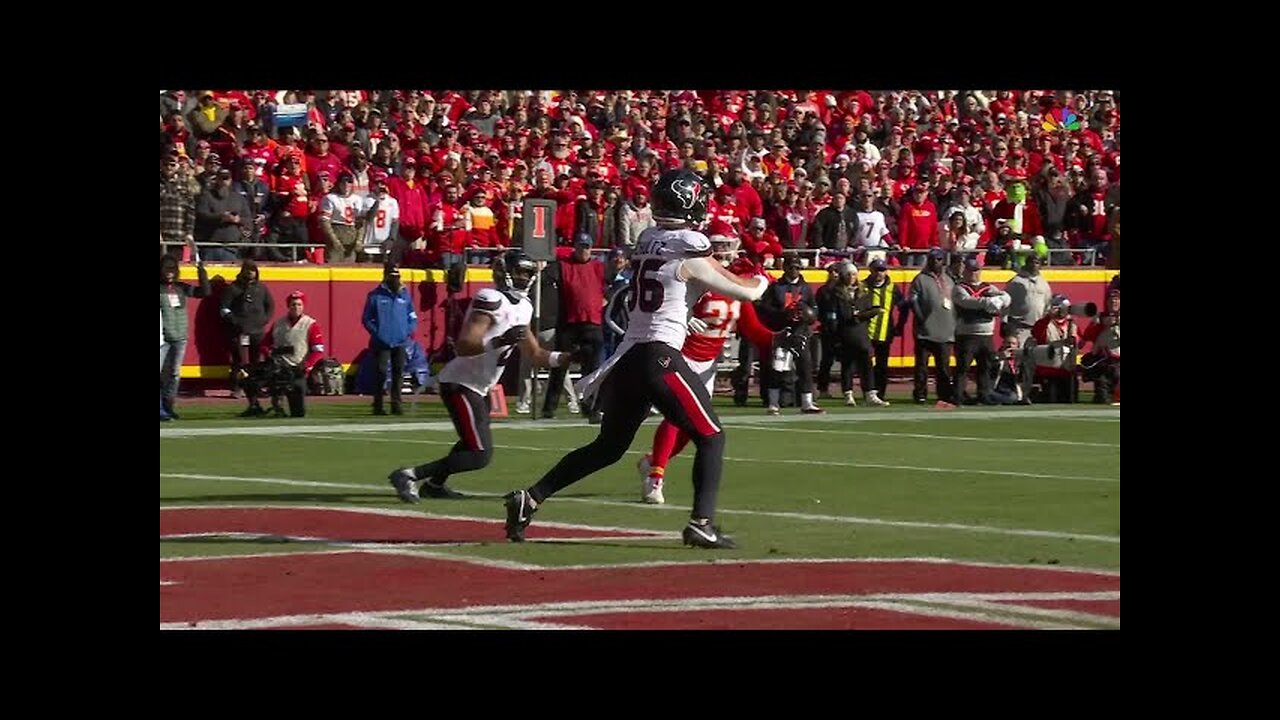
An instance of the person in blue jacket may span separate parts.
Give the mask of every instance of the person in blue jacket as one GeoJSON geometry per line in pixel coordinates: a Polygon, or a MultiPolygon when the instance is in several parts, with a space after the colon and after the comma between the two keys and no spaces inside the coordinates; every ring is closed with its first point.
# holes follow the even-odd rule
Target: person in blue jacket
{"type": "Polygon", "coordinates": [[[370,351],[375,354],[378,376],[374,392],[373,415],[385,415],[383,397],[387,383],[386,369],[389,359],[392,373],[390,385],[391,403],[391,415],[401,415],[401,381],[406,361],[406,346],[416,327],[418,319],[407,289],[401,286],[399,269],[389,264],[384,268],[384,281],[368,294],[362,317],[363,325],[370,335],[370,351]]]}

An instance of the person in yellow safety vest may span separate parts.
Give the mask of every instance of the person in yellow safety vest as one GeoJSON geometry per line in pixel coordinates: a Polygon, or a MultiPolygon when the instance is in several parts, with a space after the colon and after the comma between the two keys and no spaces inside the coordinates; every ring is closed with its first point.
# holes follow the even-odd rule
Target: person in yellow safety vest
{"type": "Polygon", "coordinates": [[[868,323],[868,333],[873,348],[875,384],[878,396],[883,399],[887,390],[890,348],[894,338],[901,336],[908,316],[906,299],[899,287],[891,281],[887,273],[887,265],[883,259],[875,258],[869,265],[870,274],[863,284],[870,298],[872,306],[884,308],[884,312],[870,319],[868,323]],[[897,312],[897,318],[891,317],[895,308],[897,312]]]}

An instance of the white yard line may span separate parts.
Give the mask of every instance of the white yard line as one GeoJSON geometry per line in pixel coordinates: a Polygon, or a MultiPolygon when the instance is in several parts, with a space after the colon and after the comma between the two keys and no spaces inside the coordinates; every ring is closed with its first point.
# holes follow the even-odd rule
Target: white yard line
{"type": "MultiPolygon", "coordinates": [[[[846,423],[949,420],[1067,420],[1119,422],[1121,412],[1115,408],[1047,409],[1034,408],[1010,409],[993,409],[974,407],[962,407],[951,411],[919,410],[900,412],[881,412],[871,409],[866,412],[834,413],[817,418],[809,415],[787,415],[776,417],[745,415],[724,415],[719,418],[725,426],[753,424],[775,425],[793,423],[846,423]]],[[[395,423],[372,420],[321,425],[311,424],[262,424],[267,421],[252,424],[197,428],[177,426],[160,428],[161,439],[237,435],[292,435],[333,432],[369,432],[440,431],[452,430],[452,422],[445,420],[395,423]]],[[[584,420],[516,420],[493,423],[493,430],[546,429],[577,427],[592,427],[584,420]]],[[[645,423],[656,424],[661,418],[648,418],[645,423]]]]}
{"type": "MultiPolygon", "coordinates": [[[[1120,443],[1107,443],[1059,440],[1040,438],[1014,438],[998,436],[966,436],[897,432],[882,432],[847,430],[827,430],[803,428],[787,428],[785,432],[796,433],[850,435],[956,441],[962,441],[967,443],[978,442],[994,443],[998,444],[1021,443],[1036,445],[1075,446],[1120,449],[1120,443]]],[[[754,424],[743,424],[738,426],[741,430],[762,431],[772,431],[771,429],[754,424]]]]}
{"type": "MultiPolygon", "coordinates": [[[[756,464],[767,463],[876,469],[888,469],[915,472],[953,474],[974,474],[1038,479],[1084,481],[1119,484],[1120,479],[1088,476],[1062,475],[1014,471],[903,465],[878,463],[829,461],[780,458],[756,458],[725,456],[723,460],[756,464]]],[[[408,438],[374,438],[361,436],[323,435],[306,435],[298,438],[305,439],[414,444],[449,446],[456,444],[456,440],[428,440],[408,438]]],[[[566,453],[564,446],[549,447],[519,445],[495,444],[494,449],[566,453]]],[[[645,455],[644,451],[630,450],[625,454],[634,456],[645,455]]]]}

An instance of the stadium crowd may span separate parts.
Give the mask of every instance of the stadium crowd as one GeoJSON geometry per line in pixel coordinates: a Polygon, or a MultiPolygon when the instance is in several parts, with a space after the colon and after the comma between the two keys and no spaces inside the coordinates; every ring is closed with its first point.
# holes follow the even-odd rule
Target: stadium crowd
{"type": "Polygon", "coordinates": [[[160,95],[161,249],[180,256],[193,238],[205,259],[328,262],[392,262],[403,267],[449,267],[460,260],[484,264],[495,250],[520,244],[523,198],[555,199],[555,234],[566,255],[578,236],[590,236],[594,249],[628,248],[653,220],[648,197],[660,172],[682,166],[698,173],[714,188],[706,231],[728,255],[740,251],[768,266],[781,266],[783,254],[799,254],[807,267],[866,257],[865,248],[884,249],[888,265],[924,265],[929,247],[979,255],[986,266],[1019,267],[1033,253],[1053,264],[1119,263],[1120,114],[1118,93],[1104,90],[892,91],[262,91],[164,91],[160,95]]]}
{"type": "MultiPolygon", "coordinates": [[[[186,338],[185,299],[209,293],[202,267],[200,288],[177,283],[176,260],[244,261],[236,286],[220,300],[231,349],[232,385],[250,404],[245,415],[263,414],[248,376],[251,366],[285,347],[292,384],[271,393],[276,414],[286,390],[293,413],[300,377],[311,373],[324,353],[320,327],[304,314],[305,297],[290,295],[288,324],[272,329],[272,295],[258,282],[255,262],[378,263],[389,267],[450,268],[459,263],[486,264],[503,249],[521,244],[524,198],[555,200],[554,231],[560,251],[532,292],[541,309],[540,341],[578,357],[584,375],[608,355],[624,331],[629,249],[654,221],[649,199],[657,176],[679,166],[701,175],[711,193],[705,231],[727,260],[740,255],[762,267],[786,270],[760,309],[771,330],[804,334],[782,348],[743,349],[734,397],[744,403],[751,364],[759,360],[762,394],[771,413],[788,404],[815,410],[812,395],[826,396],[831,367],[840,360],[842,392],[853,405],[852,370],[857,370],[865,403],[884,405],[888,345],[915,313],[916,362],[913,399],[925,402],[927,359],[944,369],[952,356],[979,364],[977,396],[964,393],[964,373],[938,372],[935,387],[940,402],[1029,402],[1033,382],[1040,400],[1074,401],[1076,386],[1059,386],[1054,377],[1102,379],[1094,401],[1118,401],[1118,280],[1095,321],[1075,330],[1070,299],[1052,295],[1038,272],[1041,265],[1119,264],[1119,96],[1109,91],[442,91],[168,91],[160,94],[161,347],[162,419],[171,415],[186,338]],[[909,297],[887,291],[883,271],[894,266],[922,267],[909,297]],[[1066,350],[1091,340],[1105,362],[1097,369],[1066,367],[1066,350]],[[981,267],[1018,269],[1019,275],[1002,290],[980,282],[981,267]],[[809,290],[798,269],[830,267],[827,292],[809,290]],[[990,322],[972,320],[974,312],[1003,318],[998,344],[990,322]],[[1096,342],[1100,333],[1114,335],[1114,358],[1096,342]],[[955,292],[962,286],[979,298],[971,308],[955,292]],[[1027,346],[1050,348],[1055,355],[1031,357],[1027,346]],[[814,311],[814,319],[793,311],[797,301],[814,311]],[[873,273],[863,284],[855,280],[858,265],[873,273]]],[[[399,412],[399,396],[388,383],[405,366],[400,335],[413,333],[390,309],[366,310],[366,327],[376,339],[395,321],[394,337],[378,346],[375,412],[382,413],[382,389],[391,390],[392,412],[399,412]]],[[[553,417],[563,389],[572,412],[582,412],[563,367],[553,372],[540,414],[553,417]]],[[[519,385],[517,413],[533,413],[527,379],[519,385]]],[[[399,282],[376,298],[383,304],[399,301],[399,282]]]]}

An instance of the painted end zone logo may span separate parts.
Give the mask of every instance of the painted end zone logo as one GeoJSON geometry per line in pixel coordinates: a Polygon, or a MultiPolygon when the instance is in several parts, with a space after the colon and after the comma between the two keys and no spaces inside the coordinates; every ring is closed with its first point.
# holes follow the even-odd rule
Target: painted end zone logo
{"type": "MultiPolygon", "coordinates": [[[[161,538],[224,535],[292,537],[356,548],[269,555],[161,560],[160,628],[433,629],[914,629],[1119,628],[1119,573],[960,563],[938,560],[734,561],[691,550],[689,562],[561,568],[427,554],[408,548],[471,542],[501,542],[501,522],[456,518],[440,519],[405,511],[316,508],[161,508],[161,538]]],[[[639,542],[675,541],[653,531],[546,525],[543,539],[627,538],[639,542]]]]}

